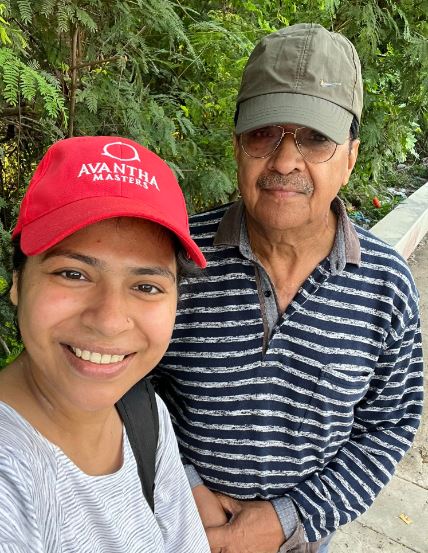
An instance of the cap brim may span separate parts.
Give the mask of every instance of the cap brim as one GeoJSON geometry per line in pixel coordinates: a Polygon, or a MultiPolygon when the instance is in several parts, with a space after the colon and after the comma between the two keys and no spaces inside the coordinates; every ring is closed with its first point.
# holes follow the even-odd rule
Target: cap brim
{"type": "MultiPolygon", "coordinates": [[[[191,259],[202,268],[206,267],[205,257],[197,245],[188,234],[171,224],[158,212],[149,205],[137,205],[135,199],[120,197],[93,197],[79,200],[51,212],[26,225],[21,232],[20,245],[23,252],[28,256],[37,255],[52,247],[68,236],[85,227],[103,220],[118,217],[134,217],[149,220],[167,228],[177,236],[191,259]]],[[[15,230],[14,235],[19,234],[19,229],[15,230]]]]}
{"type": "Polygon", "coordinates": [[[349,136],[353,114],[334,103],[321,98],[302,94],[284,93],[272,93],[254,97],[244,101],[239,106],[238,118],[235,131],[238,134],[267,125],[288,123],[312,128],[326,136],[338,144],[343,144],[349,136]]]}

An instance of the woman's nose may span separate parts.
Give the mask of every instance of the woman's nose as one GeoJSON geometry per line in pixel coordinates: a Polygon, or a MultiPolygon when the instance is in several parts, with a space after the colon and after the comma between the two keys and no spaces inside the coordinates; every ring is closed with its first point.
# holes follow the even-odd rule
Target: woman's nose
{"type": "Polygon", "coordinates": [[[103,290],[99,290],[91,303],[84,312],[82,316],[82,321],[85,326],[101,335],[108,337],[112,337],[131,329],[133,326],[133,319],[129,312],[125,295],[122,290],[107,289],[103,286],[103,290]]]}

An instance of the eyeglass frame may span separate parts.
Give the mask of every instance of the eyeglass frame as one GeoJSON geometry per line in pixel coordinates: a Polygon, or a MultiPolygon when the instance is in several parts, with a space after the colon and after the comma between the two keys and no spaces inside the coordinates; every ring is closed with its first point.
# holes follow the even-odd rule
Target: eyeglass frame
{"type": "MultiPolygon", "coordinates": [[[[295,145],[300,154],[306,162],[313,164],[318,164],[325,163],[331,160],[335,153],[336,153],[338,144],[332,140],[331,142],[335,144],[335,148],[333,152],[328,159],[321,161],[311,161],[305,156],[301,150],[297,141],[296,133],[301,129],[310,129],[310,127],[298,127],[293,131],[286,131],[284,126],[280,125],[267,125],[258,128],[276,127],[282,129],[282,135],[274,149],[270,153],[263,156],[254,156],[250,154],[245,150],[242,139],[243,135],[251,131],[245,131],[240,134],[239,138],[239,142],[242,149],[245,154],[249,157],[255,159],[265,159],[273,155],[282,143],[283,139],[286,134],[292,134],[293,136],[295,145]]],[[[258,129],[252,129],[253,131],[258,129]]]]}

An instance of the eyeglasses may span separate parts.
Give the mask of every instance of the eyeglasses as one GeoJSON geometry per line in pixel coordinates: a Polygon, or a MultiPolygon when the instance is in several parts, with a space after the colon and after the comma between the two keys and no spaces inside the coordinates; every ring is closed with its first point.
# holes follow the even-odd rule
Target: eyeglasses
{"type": "Polygon", "coordinates": [[[271,125],[242,133],[240,136],[240,143],[243,150],[249,157],[258,158],[266,158],[273,154],[280,145],[285,135],[289,134],[293,135],[295,144],[298,150],[305,160],[311,163],[323,163],[329,161],[333,156],[337,148],[336,143],[317,131],[313,129],[305,127],[300,127],[292,131],[285,131],[284,127],[277,125],[271,125]]]}

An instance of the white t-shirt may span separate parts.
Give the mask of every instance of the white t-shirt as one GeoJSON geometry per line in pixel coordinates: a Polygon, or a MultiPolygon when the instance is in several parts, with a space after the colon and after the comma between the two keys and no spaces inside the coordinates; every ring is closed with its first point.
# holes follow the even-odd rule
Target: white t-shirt
{"type": "Polygon", "coordinates": [[[209,553],[210,549],[181,463],[175,438],[165,404],[157,397],[159,416],[159,436],[156,460],[155,493],[155,511],[154,515],[144,498],[134,456],[125,431],[123,443],[124,465],[112,475],[90,476],[82,472],[60,449],[45,438],[11,407],[0,401],[0,552],[19,553],[209,553]]]}

